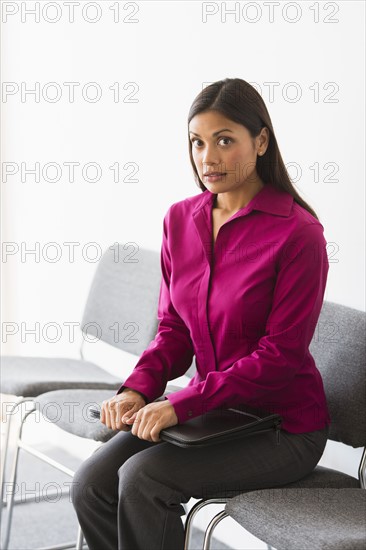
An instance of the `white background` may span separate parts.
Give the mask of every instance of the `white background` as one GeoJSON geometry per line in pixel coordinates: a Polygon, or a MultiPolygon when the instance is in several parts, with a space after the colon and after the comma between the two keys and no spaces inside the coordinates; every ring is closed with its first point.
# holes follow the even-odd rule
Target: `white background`
{"type": "MultiPolygon", "coordinates": [[[[194,182],[188,155],[187,115],[194,98],[207,84],[225,78],[243,78],[258,88],[269,110],[282,155],[300,195],[315,209],[325,230],[330,266],[325,299],[365,311],[365,281],[364,63],[364,5],[363,1],[337,2],[108,2],[86,2],[82,0],[75,7],[73,23],[65,2],[39,2],[39,22],[26,10],[35,9],[36,2],[2,2],[2,216],[2,354],[63,357],[78,357],[81,333],[72,342],[63,322],[80,322],[95,267],[94,255],[116,242],[133,242],[140,246],[160,251],[163,215],[172,203],[201,192],[194,182]],[[81,170],[88,163],[96,163],[102,172],[98,182],[87,181],[81,170]],[[63,174],[58,182],[46,181],[55,176],[55,171],[41,171],[49,163],[58,163],[63,174]],[[128,162],[137,165],[136,182],[122,181],[131,171],[122,167],[128,162]],[[120,163],[121,181],[114,182],[110,165],[120,163]],[[75,181],[70,181],[66,163],[81,163],[75,170],[75,181]],[[65,242],[79,243],[75,249],[75,261],[71,261],[65,242]],[[78,83],[72,103],[65,82],[78,83]],[[58,336],[53,330],[41,334],[47,323],[56,323],[60,328],[58,336]],[[40,181],[23,169],[32,169],[40,162],[40,181]],[[93,103],[95,89],[87,84],[96,82],[103,96],[93,103]],[[39,102],[33,94],[22,93],[40,86],[39,102]],[[119,83],[118,103],[109,87],[119,83]],[[39,323],[39,339],[25,331],[34,328],[39,323]],[[48,243],[57,243],[61,257],[54,263],[55,248],[48,243]],[[56,87],[62,95],[54,102],[56,87]],[[39,257],[26,251],[39,249],[39,257]],[[119,4],[119,20],[113,21],[119,4]],[[236,8],[236,15],[224,12],[236,8]],[[14,334],[5,334],[12,326],[14,334]]],[[[98,344],[89,346],[88,357],[123,377],[137,360],[98,344]]],[[[355,474],[359,451],[343,450],[346,469],[355,474]]],[[[241,549],[243,542],[228,527],[221,538],[241,549]]],[[[337,468],[333,454],[329,452],[329,461],[337,468]]],[[[86,176],[93,179],[95,172],[90,168],[86,176]]]]}

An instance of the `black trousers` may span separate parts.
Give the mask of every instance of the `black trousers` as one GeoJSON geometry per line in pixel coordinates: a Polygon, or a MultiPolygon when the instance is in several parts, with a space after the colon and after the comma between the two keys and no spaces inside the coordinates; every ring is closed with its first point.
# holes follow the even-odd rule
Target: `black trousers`
{"type": "Polygon", "coordinates": [[[80,466],[75,475],[72,485],[72,500],[85,538],[90,550],[182,550],[184,543],[184,525],[181,517],[185,512],[181,503],[189,502],[190,498],[227,497],[249,490],[274,487],[298,480],[312,471],[322,456],[327,441],[328,427],[322,430],[299,434],[293,434],[282,430],[278,445],[274,431],[266,432],[230,442],[202,448],[181,448],[166,442],[153,443],[140,439],[129,432],[120,432],[101,447],[80,466]]]}

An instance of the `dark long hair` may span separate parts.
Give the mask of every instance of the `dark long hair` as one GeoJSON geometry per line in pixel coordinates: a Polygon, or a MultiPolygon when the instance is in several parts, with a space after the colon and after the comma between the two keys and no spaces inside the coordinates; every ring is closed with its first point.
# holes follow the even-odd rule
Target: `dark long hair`
{"type": "MultiPolygon", "coordinates": [[[[195,98],[190,109],[188,117],[188,125],[194,116],[204,111],[215,110],[220,112],[229,119],[246,127],[253,139],[258,136],[263,127],[267,127],[269,132],[269,144],[264,155],[257,158],[256,169],[259,176],[264,184],[271,182],[276,188],[289,192],[296,202],[310,213],[317,219],[319,219],[315,212],[300,196],[292,183],[284,163],[277,143],[269,113],[261,96],[254,87],[244,80],[237,78],[227,78],[215,82],[204,88],[195,98]]],[[[208,190],[199,177],[192,155],[192,146],[188,132],[189,154],[196,183],[202,191],[208,190]]]]}

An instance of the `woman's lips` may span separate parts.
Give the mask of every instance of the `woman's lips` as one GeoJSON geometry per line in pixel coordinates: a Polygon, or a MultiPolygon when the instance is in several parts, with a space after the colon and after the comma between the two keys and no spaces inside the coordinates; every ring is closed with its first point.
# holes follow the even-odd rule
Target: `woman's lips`
{"type": "Polygon", "coordinates": [[[206,181],[213,182],[217,181],[223,178],[226,174],[227,173],[214,173],[212,174],[203,176],[206,181]]]}

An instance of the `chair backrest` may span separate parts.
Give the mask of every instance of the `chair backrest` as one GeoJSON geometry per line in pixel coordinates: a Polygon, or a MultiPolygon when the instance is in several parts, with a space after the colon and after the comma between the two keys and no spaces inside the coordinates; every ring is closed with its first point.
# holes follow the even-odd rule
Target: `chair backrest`
{"type": "Polygon", "coordinates": [[[157,312],[161,278],[160,257],[159,252],[138,248],[135,252],[130,242],[126,244],[119,243],[111,246],[104,253],[97,267],[91,286],[84,311],[81,327],[84,333],[92,336],[120,349],[139,356],[154,338],[156,334],[158,325],[157,312]]]}
{"type": "Polygon", "coordinates": [[[312,340],[309,349],[322,376],[331,418],[330,439],[344,443],[353,447],[362,447],[366,445],[366,385],[365,312],[328,301],[324,301],[315,332],[312,340]]]}

